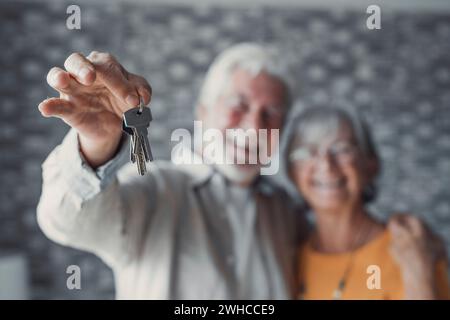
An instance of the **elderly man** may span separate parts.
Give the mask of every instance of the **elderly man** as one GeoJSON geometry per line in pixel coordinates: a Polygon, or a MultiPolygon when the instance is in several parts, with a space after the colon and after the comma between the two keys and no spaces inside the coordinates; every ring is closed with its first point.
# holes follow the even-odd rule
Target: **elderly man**
{"type": "MultiPolygon", "coordinates": [[[[129,158],[121,123],[122,113],[139,103],[139,95],[149,104],[152,89],[144,78],[128,72],[110,54],[93,52],[87,58],[76,52],[65,61],[65,70],[53,67],[47,77],[48,83],[60,93],[60,98],[50,98],[40,104],[39,109],[44,116],[59,117],[72,127],[62,144],[53,151],[43,165],[43,189],[38,209],[38,222],[45,234],[58,243],[94,253],[103,259],[115,272],[117,298],[138,299],[284,299],[295,296],[295,250],[300,235],[301,215],[294,213],[285,194],[259,175],[261,164],[216,163],[176,165],[158,160],[149,168],[149,174],[143,177],[137,175],[135,166],[123,166],[129,158]]],[[[202,121],[205,128],[214,128],[224,132],[228,129],[264,129],[270,131],[281,129],[290,103],[289,85],[280,58],[264,47],[254,44],[240,44],[225,51],[214,61],[206,76],[197,107],[197,118],[202,121]]],[[[235,152],[245,156],[260,149],[268,150],[270,156],[277,147],[276,139],[260,139],[256,148],[239,144],[235,152]]],[[[234,148],[234,142],[226,139],[225,149],[234,148]]]]}

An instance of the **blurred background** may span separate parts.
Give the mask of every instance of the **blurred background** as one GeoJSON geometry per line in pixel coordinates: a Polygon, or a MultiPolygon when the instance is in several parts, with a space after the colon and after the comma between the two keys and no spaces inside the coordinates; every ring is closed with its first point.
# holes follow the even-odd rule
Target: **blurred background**
{"type": "Polygon", "coordinates": [[[111,271],[95,256],[57,245],[45,238],[36,223],[36,207],[41,191],[41,164],[48,154],[62,139],[69,128],[61,121],[42,118],[37,108],[40,101],[56,93],[46,85],[46,75],[51,66],[62,66],[66,57],[75,50],[87,54],[93,50],[112,52],[128,70],[145,76],[152,85],[154,93],[151,105],[154,119],[150,127],[150,139],[155,158],[168,159],[170,155],[170,136],[173,128],[193,128],[193,110],[198,91],[208,65],[219,52],[237,42],[252,41],[275,43],[285,52],[298,80],[297,101],[309,106],[327,105],[338,99],[343,99],[359,108],[371,125],[383,162],[379,196],[373,207],[374,214],[385,219],[394,211],[411,212],[420,216],[445,240],[450,253],[450,0],[353,1],[349,0],[209,1],[124,1],[47,1],[1,0],[0,5],[0,249],[0,298],[67,299],[114,299],[114,285],[111,271]],[[82,270],[82,290],[68,290],[66,286],[66,267],[77,264],[82,270]],[[81,30],[67,30],[66,25],[66,9],[72,3],[81,7],[81,30]],[[381,30],[368,30],[366,26],[368,4],[378,4],[381,8],[381,30]]]}

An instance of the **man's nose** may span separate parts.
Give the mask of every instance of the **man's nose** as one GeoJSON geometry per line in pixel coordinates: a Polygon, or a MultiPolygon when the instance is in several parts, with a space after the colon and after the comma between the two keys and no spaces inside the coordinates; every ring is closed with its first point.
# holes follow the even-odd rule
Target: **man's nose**
{"type": "Polygon", "coordinates": [[[253,129],[258,130],[262,128],[261,114],[259,111],[255,110],[249,110],[245,115],[241,122],[241,127],[244,129],[253,129]]]}

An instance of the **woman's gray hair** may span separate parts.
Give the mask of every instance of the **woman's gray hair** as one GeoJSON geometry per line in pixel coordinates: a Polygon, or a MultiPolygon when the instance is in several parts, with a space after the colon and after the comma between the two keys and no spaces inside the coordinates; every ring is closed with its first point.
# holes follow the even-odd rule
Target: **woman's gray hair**
{"type": "MultiPolygon", "coordinates": [[[[294,148],[298,147],[299,144],[317,141],[324,137],[336,134],[343,124],[348,126],[354,136],[356,145],[366,158],[376,161],[379,167],[379,157],[369,128],[366,122],[360,113],[355,108],[345,105],[338,105],[331,107],[314,107],[306,109],[298,115],[292,119],[289,125],[290,129],[288,141],[286,145],[286,164],[289,171],[289,156],[294,148]]],[[[372,180],[367,186],[363,193],[363,198],[364,202],[370,202],[376,197],[375,176],[372,180]]]]}
{"type": "Polygon", "coordinates": [[[233,46],[222,52],[213,62],[207,72],[200,92],[197,105],[202,105],[208,108],[212,107],[216,102],[230,81],[233,70],[240,69],[245,70],[255,76],[264,71],[282,81],[286,88],[287,110],[291,105],[291,96],[293,87],[293,78],[286,60],[275,47],[268,45],[262,45],[255,43],[242,43],[233,46]]]}

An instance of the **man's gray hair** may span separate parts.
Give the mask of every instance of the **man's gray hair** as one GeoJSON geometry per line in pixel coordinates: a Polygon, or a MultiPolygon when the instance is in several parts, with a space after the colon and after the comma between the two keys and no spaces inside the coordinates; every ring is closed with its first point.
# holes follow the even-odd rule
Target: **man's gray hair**
{"type": "Polygon", "coordinates": [[[263,71],[283,82],[286,88],[287,109],[291,104],[291,97],[293,90],[293,78],[291,74],[286,60],[275,47],[268,45],[262,45],[255,43],[242,43],[233,46],[222,52],[213,62],[207,72],[199,95],[198,104],[209,108],[215,104],[229,83],[233,71],[237,69],[242,69],[256,76],[263,71]]]}

